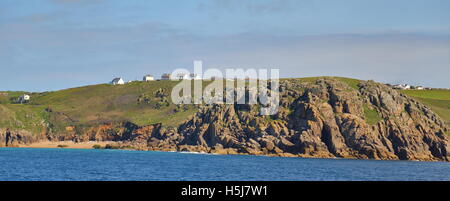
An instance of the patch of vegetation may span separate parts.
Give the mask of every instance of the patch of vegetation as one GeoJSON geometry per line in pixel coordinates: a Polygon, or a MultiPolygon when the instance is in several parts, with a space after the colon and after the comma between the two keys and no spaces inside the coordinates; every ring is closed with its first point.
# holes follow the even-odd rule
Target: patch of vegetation
{"type": "Polygon", "coordinates": [[[431,90],[402,90],[401,92],[413,97],[424,98],[430,99],[445,100],[450,100],[450,90],[440,89],[435,89],[431,90]]]}
{"type": "Polygon", "coordinates": [[[381,116],[379,114],[376,110],[371,109],[366,105],[363,106],[364,110],[365,119],[368,124],[373,125],[377,124],[378,122],[382,120],[381,116]]]}
{"type": "Polygon", "coordinates": [[[359,85],[361,81],[356,79],[347,78],[341,77],[333,77],[336,79],[347,84],[350,87],[356,90],[359,90],[359,86],[357,85],[359,85]]]}
{"type": "Polygon", "coordinates": [[[262,118],[262,119],[265,124],[268,124],[275,121],[281,121],[277,119],[276,116],[272,115],[264,115],[260,117],[262,118]]]}
{"type": "Polygon", "coordinates": [[[434,90],[401,90],[401,93],[403,93],[415,99],[429,107],[433,111],[438,115],[450,126],[450,90],[436,89],[432,89],[434,90]]]}
{"type": "Polygon", "coordinates": [[[106,144],[104,148],[105,149],[120,149],[121,147],[116,145],[106,144]]]}
{"type": "MultiPolygon", "coordinates": [[[[349,78],[339,77],[329,77],[328,78],[332,78],[342,82],[346,84],[350,87],[354,89],[359,90],[358,84],[359,85],[361,81],[361,80],[349,78]]],[[[319,79],[322,78],[327,78],[327,75],[323,77],[312,77],[298,78],[301,82],[314,83],[319,79]]]]}
{"type": "Polygon", "coordinates": [[[67,145],[62,145],[60,144],[56,146],[59,148],[67,148],[69,146],[67,145]]]}
{"type": "Polygon", "coordinates": [[[9,104],[10,102],[10,100],[7,94],[4,94],[0,92],[0,104],[9,104]]]}
{"type": "Polygon", "coordinates": [[[94,149],[102,149],[102,146],[98,144],[96,144],[91,147],[94,149]]]}
{"type": "Polygon", "coordinates": [[[42,133],[45,129],[47,121],[47,115],[43,107],[39,106],[24,105],[18,104],[0,104],[0,128],[8,128],[20,130],[25,130],[30,131],[34,133],[42,133]]]}
{"type": "Polygon", "coordinates": [[[314,83],[319,79],[324,77],[306,77],[304,78],[298,78],[298,80],[302,81],[300,82],[314,83]]]}

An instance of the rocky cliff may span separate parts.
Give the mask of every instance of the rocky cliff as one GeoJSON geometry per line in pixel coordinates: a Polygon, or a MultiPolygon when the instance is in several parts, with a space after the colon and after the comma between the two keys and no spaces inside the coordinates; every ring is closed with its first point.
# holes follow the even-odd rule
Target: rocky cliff
{"type": "Polygon", "coordinates": [[[284,156],[361,158],[372,159],[429,160],[450,160],[450,144],[445,123],[429,109],[418,102],[403,95],[387,86],[370,81],[360,83],[356,89],[351,87],[344,83],[334,79],[320,79],[313,83],[303,83],[290,80],[281,82],[281,89],[282,95],[280,112],[271,118],[258,116],[254,106],[230,105],[216,105],[203,108],[194,118],[180,126],[178,131],[183,138],[182,144],[195,146],[191,149],[198,151],[222,152],[234,152],[261,155],[277,155],[284,156]],[[379,116],[372,117],[371,113],[379,116]]]}
{"type": "MultiPolygon", "coordinates": [[[[130,123],[114,123],[92,126],[78,133],[68,127],[67,133],[48,135],[48,140],[101,141],[120,141],[124,144],[143,150],[190,151],[225,154],[247,154],[258,155],[332,158],[336,157],[347,158],[391,160],[421,160],[432,161],[437,160],[446,161],[450,160],[450,139],[446,134],[449,130],[444,122],[427,107],[389,87],[372,81],[363,81],[355,86],[334,78],[323,78],[310,82],[305,82],[295,79],[282,80],[280,84],[281,100],[279,113],[272,116],[258,116],[258,105],[202,105],[198,112],[187,121],[182,123],[176,128],[167,128],[160,124],[140,126],[130,123]]],[[[1,139],[6,139],[6,132],[2,132],[1,139]]],[[[7,144],[11,137],[0,143],[7,144]]]]}

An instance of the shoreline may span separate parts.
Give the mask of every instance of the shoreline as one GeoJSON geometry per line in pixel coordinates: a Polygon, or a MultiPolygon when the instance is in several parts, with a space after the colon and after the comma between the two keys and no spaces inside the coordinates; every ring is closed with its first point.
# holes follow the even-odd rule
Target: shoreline
{"type": "MultiPolygon", "coordinates": [[[[60,141],[58,142],[42,142],[34,143],[26,145],[21,145],[14,147],[9,148],[34,148],[38,149],[42,148],[57,149],[87,149],[85,150],[94,149],[92,145],[100,145],[102,146],[101,150],[107,144],[118,144],[114,141],[100,141],[102,142],[92,141],[76,143],[72,141],[60,141]],[[67,145],[67,147],[58,147],[58,145],[67,145]]],[[[174,151],[147,150],[149,151],[160,152],[165,152],[185,154],[206,155],[232,155],[249,156],[282,158],[289,158],[312,159],[323,159],[342,160],[346,160],[369,161],[378,161],[383,162],[381,161],[404,162],[442,162],[447,163],[450,161],[431,161],[409,160],[386,160],[368,159],[346,158],[341,158],[337,157],[333,158],[306,157],[299,156],[295,157],[270,155],[262,155],[240,154],[241,153],[235,154],[224,154],[201,152],[174,151]]],[[[117,149],[117,150],[140,151],[144,151],[146,150],[130,149],[117,149]]],[[[1,149],[6,147],[0,147],[1,149]]]]}
{"type": "MultiPolygon", "coordinates": [[[[107,145],[111,145],[115,146],[121,143],[114,141],[90,141],[84,142],[62,141],[40,141],[42,142],[37,142],[29,144],[20,144],[11,148],[40,148],[65,149],[63,148],[70,149],[96,149],[92,146],[96,145],[100,145],[102,150],[107,145]]],[[[192,151],[194,152],[184,151],[173,151],[151,150],[142,150],[130,148],[120,149],[121,150],[148,151],[167,152],[172,152],[184,154],[215,155],[238,155],[251,156],[272,157],[293,158],[316,159],[338,159],[357,160],[380,161],[396,161],[425,162],[450,162],[448,161],[442,161],[428,160],[430,161],[424,160],[425,161],[417,160],[385,160],[369,159],[347,158],[332,157],[328,158],[313,157],[303,156],[291,156],[269,155],[257,155],[237,153],[235,154],[226,154],[203,152],[198,152],[192,151]]]]}
{"type": "Polygon", "coordinates": [[[82,142],[64,141],[59,141],[55,142],[51,141],[40,141],[42,142],[37,142],[29,144],[20,144],[16,147],[19,148],[62,148],[83,149],[94,149],[93,146],[96,145],[101,145],[99,146],[104,147],[108,144],[113,145],[117,144],[117,142],[111,141],[94,141],[82,142]]]}

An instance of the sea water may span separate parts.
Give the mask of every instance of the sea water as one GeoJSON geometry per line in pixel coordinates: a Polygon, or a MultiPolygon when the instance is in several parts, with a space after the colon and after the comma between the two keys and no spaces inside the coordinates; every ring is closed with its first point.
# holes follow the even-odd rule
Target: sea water
{"type": "Polygon", "coordinates": [[[37,181],[41,180],[76,181],[96,180],[105,181],[154,181],[159,180],[180,181],[200,181],[204,180],[213,181],[241,180],[248,181],[320,181],[351,180],[366,181],[381,180],[385,181],[400,180],[450,180],[450,162],[385,161],[365,160],[291,158],[258,156],[228,155],[194,154],[163,152],[115,150],[75,149],[4,148],[0,148],[0,180],[12,180],[16,181],[23,180],[37,181]]]}

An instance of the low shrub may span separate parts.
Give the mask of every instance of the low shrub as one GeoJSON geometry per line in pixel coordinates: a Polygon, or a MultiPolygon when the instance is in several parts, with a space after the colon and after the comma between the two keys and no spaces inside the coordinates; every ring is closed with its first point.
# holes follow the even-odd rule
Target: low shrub
{"type": "Polygon", "coordinates": [[[109,144],[106,144],[105,147],[105,149],[120,149],[120,146],[113,145],[109,144]]]}
{"type": "Polygon", "coordinates": [[[91,147],[94,149],[101,149],[102,148],[101,145],[96,144],[91,147]]]}

